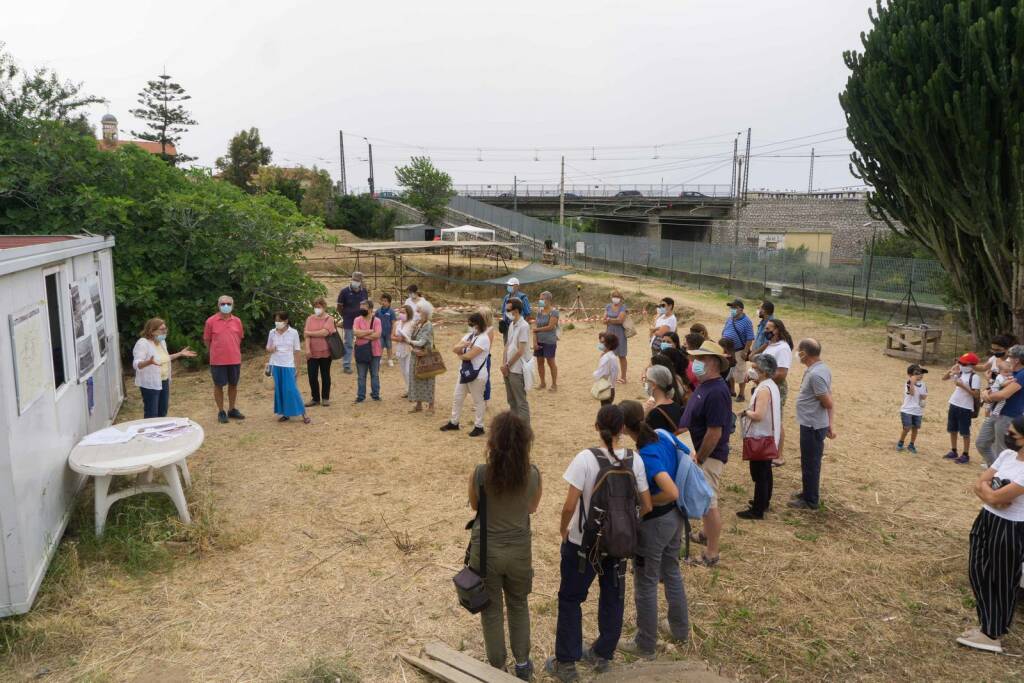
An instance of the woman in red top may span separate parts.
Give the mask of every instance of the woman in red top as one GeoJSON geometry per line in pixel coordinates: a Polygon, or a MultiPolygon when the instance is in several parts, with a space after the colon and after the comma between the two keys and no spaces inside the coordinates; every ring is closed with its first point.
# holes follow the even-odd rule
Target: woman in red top
{"type": "Polygon", "coordinates": [[[361,403],[365,401],[366,389],[366,376],[369,371],[371,382],[371,399],[375,401],[381,401],[380,393],[379,370],[382,351],[381,335],[382,331],[382,324],[381,319],[373,316],[373,301],[365,300],[360,303],[360,312],[353,322],[354,352],[357,369],[357,397],[354,403],[361,403]]]}
{"type": "Polygon", "coordinates": [[[322,296],[313,300],[314,314],[307,317],[304,329],[305,349],[307,360],[307,370],[312,399],[304,405],[310,407],[320,405],[329,406],[331,383],[330,371],[332,359],[326,338],[337,331],[334,319],[326,310],[326,301],[322,296]]]}

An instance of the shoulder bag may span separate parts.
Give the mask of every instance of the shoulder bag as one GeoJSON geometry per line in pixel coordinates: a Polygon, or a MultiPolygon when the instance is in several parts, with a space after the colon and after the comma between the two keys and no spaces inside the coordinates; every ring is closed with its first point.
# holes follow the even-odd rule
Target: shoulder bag
{"type": "Polygon", "coordinates": [[[335,329],[325,337],[329,350],[331,359],[338,360],[343,358],[345,354],[345,345],[343,340],[337,329],[337,321],[335,321],[335,329]]]}
{"type": "MultiPolygon", "coordinates": [[[[484,365],[482,363],[479,368],[473,368],[473,360],[462,360],[460,368],[460,375],[459,384],[467,384],[476,380],[484,365]]],[[[473,335],[469,342],[471,349],[478,335],[473,335]]]]}
{"type": "MultiPolygon", "coordinates": [[[[774,405],[770,405],[769,410],[770,422],[772,429],[772,434],[758,437],[743,436],[742,459],[745,461],[762,461],[773,460],[779,457],[778,447],[774,439],[774,405]]],[[[769,401],[773,400],[769,389],[769,401]]]]}
{"type": "Polygon", "coordinates": [[[634,322],[631,316],[627,313],[624,319],[623,326],[625,336],[627,339],[633,337],[637,334],[637,330],[634,322]]]}
{"type": "Polygon", "coordinates": [[[612,396],[613,387],[606,377],[601,377],[592,384],[591,393],[592,397],[596,400],[602,401],[609,400],[612,396]]]}
{"type": "Polygon", "coordinates": [[[444,373],[446,369],[442,355],[431,345],[430,350],[421,356],[415,356],[414,371],[415,378],[419,380],[427,380],[438,376],[444,373]]]}
{"type": "Polygon", "coordinates": [[[479,571],[474,570],[470,564],[472,539],[467,547],[465,555],[463,569],[456,574],[453,580],[460,605],[472,614],[476,614],[487,608],[491,601],[484,584],[487,564],[487,509],[485,489],[481,483],[478,488],[478,509],[477,516],[466,525],[466,529],[471,531],[474,523],[478,518],[480,523],[480,548],[479,571]]]}

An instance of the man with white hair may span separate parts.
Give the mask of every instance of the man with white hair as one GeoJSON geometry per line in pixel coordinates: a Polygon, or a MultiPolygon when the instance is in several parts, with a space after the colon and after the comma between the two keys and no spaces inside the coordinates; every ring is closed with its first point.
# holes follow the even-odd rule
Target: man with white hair
{"type": "Polygon", "coordinates": [[[240,420],[245,417],[236,407],[237,386],[240,378],[241,350],[241,343],[244,336],[244,328],[239,318],[232,314],[233,308],[233,298],[228,295],[223,295],[218,298],[218,311],[205,321],[203,339],[208,349],[211,374],[214,385],[214,396],[218,411],[218,421],[223,424],[228,422],[230,418],[240,420]],[[224,386],[228,387],[228,410],[224,411],[224,386]]]}
{"type": "Polygon", "coordinates": [[[510,299],[518,299],[522,304],[522,312],[521,317],[524,321],[528,321],[531,317],[531,311],[529,301],[527,295],[520,290],[520,282],[518,278],[512,277],[507,281],[506,286],[507,292],[502,301],[501,314],[501,318],[499,324],[499,330],[503,335],[503,340],[507,343],[508,335],[508,331],[510,320],[507,308],[510,299]]]}
{"type": "Polygon", "coordinates": [[[365,288],[363,284],[364,275],[358,271],[354,271],[351,276],[351,283],[340,291],[337,300],[337,310],[341,313],[343,320],[345,351],[343,359],[343,371],[347,374],[352,374],[351,366],[354,346],[354,340],[353,327],[355,319],[360,315],[360,304],[369,299],[369,293],[365,288]]]}

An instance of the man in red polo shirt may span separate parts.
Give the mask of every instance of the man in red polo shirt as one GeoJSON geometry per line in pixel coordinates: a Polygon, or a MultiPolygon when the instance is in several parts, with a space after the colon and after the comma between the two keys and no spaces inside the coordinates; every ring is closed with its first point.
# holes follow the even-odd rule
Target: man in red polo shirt
{"type": "Polygon", "coordinates": [[[233,300],[232,296],[222,295],[218,300],[219,311],[206,320],[204,328],[204,341],[209,351],[209,362],[214,385],[214,396],[218,409],[218,419],[220,423],[227,423],[229,417],[240,420],[246,418],[235,406],[241,361],[241,342],[244,337],[244,330],[240,319],[232,314],[233,300]],[[228,388],[229,410],[225,413],[223,389],[226,384],[228,388]]]}

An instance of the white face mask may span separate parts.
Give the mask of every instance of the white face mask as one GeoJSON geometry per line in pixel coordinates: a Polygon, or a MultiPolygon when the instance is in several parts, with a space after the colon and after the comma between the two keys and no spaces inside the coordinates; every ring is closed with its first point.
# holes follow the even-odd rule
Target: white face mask
{"type": "Polygon", "coordinates": [[[613,304],[617,305],[621,303],[621,298],[617,297],[613,297],[611,300],[613,304]]]}
{"type": "Polygon", "coordinates": [[[276,329],[281,330],[285,329],[287,327],[288,323],[283,321],[275,321],[275,325],[276,329]]]}
{"type": "Polygon", "coordinates": [[[314,314],[318,316],[322,315],[324,311],[324,309],[319,307],[315,308],[314,309],[314,314]]]}
{"type": "Polygon", "coordinates": [[[354,280],[350,282],[350,287],[354,290],[359,289],[359,288],[361,284],[359,281],[354,281],[354,280]]]}
{"type": "Polygon", "coordinates": [[[471,325],[467,327],[467,330],[468,334],[472,335],[477,333],[475,332],[477,332],[475,327],[471,325]]]}

